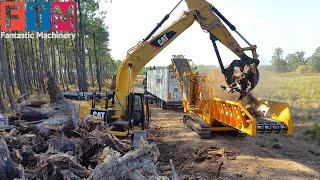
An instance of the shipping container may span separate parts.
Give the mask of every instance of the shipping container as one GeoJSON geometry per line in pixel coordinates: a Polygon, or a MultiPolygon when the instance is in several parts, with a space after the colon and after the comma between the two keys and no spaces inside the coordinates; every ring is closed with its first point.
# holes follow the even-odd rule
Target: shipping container
{"type": "Polygon", "coordinates": [[[154,96],[154,98],[158,105],[163,108],[172,107],[176,108],[177,107],[181,107],[181,98],[180,85],[177,79],[176,78],[172,65],[164,67],[157,67],[148,69],[147,74],[147,83],[146,81],[147,87],[147,92],[154,96]]]}

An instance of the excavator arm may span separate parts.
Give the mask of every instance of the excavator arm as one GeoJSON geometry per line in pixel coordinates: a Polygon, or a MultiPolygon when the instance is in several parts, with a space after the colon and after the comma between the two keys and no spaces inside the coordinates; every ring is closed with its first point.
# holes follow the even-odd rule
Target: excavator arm
{"type": "MultiPolygon", "coordinates": [[[[204,0],[185,0],[188,6],[189,10],[182,15],[181,18],[174,22],[164,30],[154,36],[153,35],[169,17],[171,11],[146,38],[135,47],[129,50],[127,55],[123,62],[120,66],[117,74],[116,83],[116,95],[120,104],[124,104],[126,97],[130,92],[134,84],[135,79],[143,67],[162,50],[166,47],[183,32],[191,26],[196,20],[202,28],[210,34],[210,38],[213,44],[222,72],[225,76],[226,80],[231,92],[236,91],[241,93],[242,95],[251,90],[256,86],[259,78],[259,74],[256,68],[259,63],[258,57],[256,51],[256,46],[252,45],[248,43],[250,47],[242,48],[221,21],[222,20],[233,30],[237,32],[235,27],[211,4],[204,0]],[[222,62],[216,43],[217,40],[227,47],[238,56],[241,60],[236,60],[231,63],[228,68],[225,68],[222,62]],[[240,70],[242,75],[238,77],[234,76],[234,70],[237,66],[240,70]],[[252,58],[248,57],[244,52],[251,49],[253,57],[252,58]]],[[[247,42],[249,42],[242,37],[240,33],[239,35],[247,42]]],[[[179,4],[183,1],[181,0],[179,4]]]]}
{"type": "Polygon", "coordinates": [[[184,12],[180,19],[174,22],[168,27],[150,39],[146,39],[142,42],[141,42],[135,47],[129,50],[127,55],[123,62],[120,66],[117,74],[116,81],[116,95],[118,100],[120,104],[124,104],[126,97],[129,93],[134,84],[135,79],[140,71],[146,64],[166,47],[183,32],[191,26],[195,21],[194,17],[194,13],[192,12],[184,12]]]}
{"type": "Polygon", "coordinates": [[[195,12],[195,17],[197,21],[200,25],[202,29],[208,32],[216,53],[222,73],[225,75],[226,82],[229,87],[229,91],[232,92],[236,91],[241,94],[240,99],[245,96],[247,92],[253,89],[257,84],[259,80],[259,73],[257,67],[259,63],[258,56],[256,50],[256,45],[253,45],[246,40],[237,30],[235,26],[228,21],[226,17],[221,14],[213,5],[204,0],[185,0],[188,6],[189,10],[195,12]],[[240,58],[240,60],[234,60],[226,69],[224,66],[219,53],[216,41],[219,41],[230,50],[240,58]],[[221,20],[233,31],[237,33],[248,45],[249,47],[242,48],[232,35],[228,29],[224,25],[221,20]],[[240,76],[234,77],[234,71],[237,66],[241,72],[240,76]],[[244,51],[251,51],[252,54],[252,58],[246,55],[244,51]]]}

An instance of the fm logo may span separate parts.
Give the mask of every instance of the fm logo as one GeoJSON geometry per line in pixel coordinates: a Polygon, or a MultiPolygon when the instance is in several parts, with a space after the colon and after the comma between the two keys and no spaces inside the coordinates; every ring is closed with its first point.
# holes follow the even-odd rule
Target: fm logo
{"type": "Polygon", "coordinates": [[[104,119],[105,117],[106,112],[103,112],[93,111],[92,114],[95,118],[96,117],[104,119]]]}
{"type": "Polygon", "coordinates": [[[16,2],[6,1],[0,0],[0,31],[8,32],[12,32],[39,31],[76,31],[77,23],[77,2],[72,0],[68,0],[68,2],[37,2],[16,2]]]}
{"type": "Polygon", "coordinates": [[[162,47],[174,37],[177,33],[173,31],[170,31],[166,33],[161,35],[151,42],[150,44],[153,46],[160,48],[162,47]]]}

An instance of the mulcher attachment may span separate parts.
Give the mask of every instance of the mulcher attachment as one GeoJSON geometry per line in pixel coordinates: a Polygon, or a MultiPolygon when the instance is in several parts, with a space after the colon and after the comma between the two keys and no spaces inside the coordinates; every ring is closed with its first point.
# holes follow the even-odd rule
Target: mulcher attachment
{"type": "Polygon", "coordinates": [[[284,134],[288,132],[288,126],[282,122],[275,121],[271,119],[257,118],[257,132],[260,133],[284,133],[284,134]]]}
{"type": "Polygon", "coordinates": [[[184,114],[183,119],[184,124],[185,124],[200,136],[201,139],[209,139],[211,136],[211,129],[209,124],[203,120],[196,116],[192,115],[185,115],[184,114]]]}

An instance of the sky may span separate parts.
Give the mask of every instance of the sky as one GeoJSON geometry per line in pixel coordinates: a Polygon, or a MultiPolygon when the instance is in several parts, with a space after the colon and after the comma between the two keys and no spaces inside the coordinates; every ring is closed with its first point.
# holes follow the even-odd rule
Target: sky
{"type": "MultiPolygon", "coordinates": [[[[275,48],[280,47],[284,50],[284,54],[293,53],[297,51],[305,51],[307,56],[311,55],[317,47],[320,47],[320,0],[314,0],[240,0],[207,0],[211,3],[233,24],[237,27],[237,29],[249,42],[258,46],[258,53],[261,64],[269,64],[275,48]]],[[[107,14],[105,22],[109,29],[111,54],[114,59],[121,60],[125,57],[128,50],[148,35],[161,19],[177,4],[179,0],[112,0],[112,3],[108,2],[101,3],[101,9],[106,10],[107,14]]],[[[155,66],[159,65],[164,66],[170,64],[172,55],[181,54],[190,59],[192,59],[195,64],[218,65],[218,63],[209,35],[202,30],[197,22],[196,22],[175,40],[166,48],[150,61],[147,66],[155,66]]],[[[184,1],[173,13],[168,21],[163,25],[161,29],[165,28],[180,17],[183,12],[188,9],[184,1]]],[[[232,52],[219,43],[220,53],[225,64],[229,64],[233,60],[238,58],[232,52]]],[[[242,47],[246,47],[246,45],[241,39],[236,38],[242,47]]]]}

